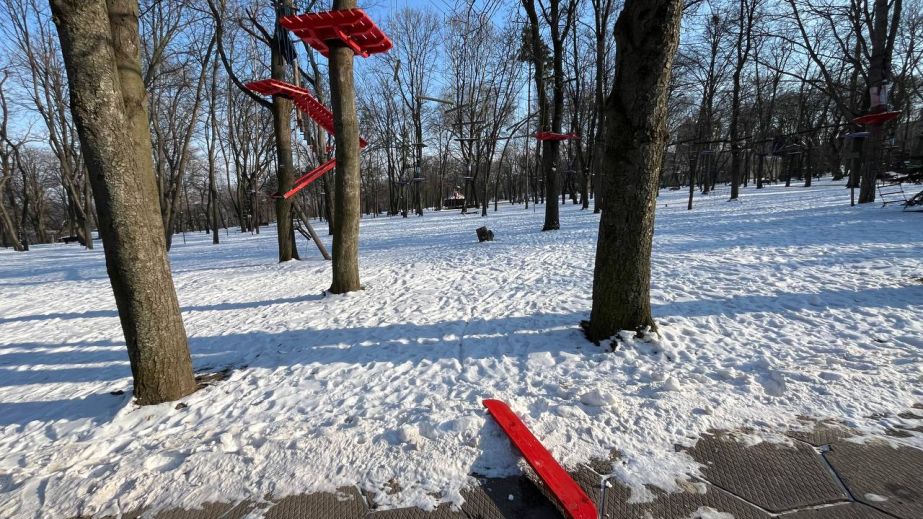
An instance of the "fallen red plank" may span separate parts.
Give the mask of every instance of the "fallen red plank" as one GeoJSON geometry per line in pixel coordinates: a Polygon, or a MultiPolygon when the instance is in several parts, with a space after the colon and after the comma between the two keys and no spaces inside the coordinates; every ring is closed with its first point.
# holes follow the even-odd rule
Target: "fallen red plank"
{"type": "Polygon", "coordinates": [[[581,488],[557,462],[550,453],[537,439],[507,404],[499,400],[489,399],[482,401],[484,405],[548,488],[570,519],[598,519],[598,513],[594,503],[581,488]]]}

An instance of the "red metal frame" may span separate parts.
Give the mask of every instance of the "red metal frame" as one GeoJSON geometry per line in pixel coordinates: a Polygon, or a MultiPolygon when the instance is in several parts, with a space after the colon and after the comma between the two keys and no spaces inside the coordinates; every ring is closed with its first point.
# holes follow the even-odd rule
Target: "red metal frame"
{"type": "Polygon", "coordinates": [[[890,111],[888,112],[879,112],[863,115],[853,119],[853,123],[860,125],[871,126],[876,126],[897,118],[901,113],[901,111],[890,111]]]}
{"type": "Polygon", "coordinates": [[[326,57],[329,57],[328,41],[339,40],[349,47],[358,55],[365,57],[390,50],[394,44],[362,9],[356,8],[288,16],[281,19],[279,23],[326,57]]]}
{"type": "Polygon", "coordinates": [[[570,519],[598,519],[598,513],[594,503],[581,488],[557,462],[550,453],[535,437],[507,404],[499,400],[488,399],[483,401],[484,405],[548,488],[570,519]]]}
{"type": "Polygon", "coordinates": [[[545,131],[540,132],[536,133],[536,138],[541,141],[562,141],[572,139],[580,139],[580,135],[572,133],[563,134],[545,131]]]}
{"type": "MultiPolygon", "coordinates": [[[[291,99],[299,109],[310,117],[329,133],[335,136],[332,111],[322,104],[306,89],[283,81],[272,79],[265,79],[248,83],[244,86],[253,91],[265,95],[281,95],[291,99]]],[[[360,137],[360,148],[366,147],[368,143],[360,137]]]]}

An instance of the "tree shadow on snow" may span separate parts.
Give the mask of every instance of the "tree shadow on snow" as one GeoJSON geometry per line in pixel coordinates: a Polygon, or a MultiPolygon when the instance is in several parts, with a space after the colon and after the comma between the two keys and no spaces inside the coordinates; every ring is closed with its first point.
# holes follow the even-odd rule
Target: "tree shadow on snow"
{"type": "Polygon", "coordinates": [[[755,312],[778,313],[782,312],[821,311],[833,308],[850,309],[869,307],[907,308],[923,304],[923,285],[906,285],[908,286],[872,288],[857,290],[822,290],[816,293],[781,293],[765,295],[741,295],[720,299],[698,300],[653,304],[652,309],[655,318],[670,316],[699,317],[718,316],[730,316],[755,312]]]}
{"type": "MultiPolygon", "coordinates": [[[[205,311],[222,311],[247,309],[285,304],[292,304],[319,300],[323,298],[323,293],[309,294],[288,298],[281,298],[273,300],[230,302],[207,305],[188,305],[181,308],[182,312],[205,311]]],[[[42,321],[56,319],[66,320],[73,319],[100,318],[114,318],[119,316],[116,310],[93,310],[84,312],[62,312],[30,315],[7,318],[0,318],[0,324],[16,322],[42,321]]]]}
{"type": "MultiPolygon", "coordinates": [[[[92,419],[93,423],[97,425],[110,420],[132,397],[130,391],[120,395],[115,395],[108,393],[98,393],[79,398],[42,401],[10,402],[0,402],[0,427],[12,425],[25,425],[33,421],[52,422],[63,420],[72,421],[84,419],[92,419]]],[[[53,429],[49,429],[46,434],[53,437],[57,434],[53,429]]]]}

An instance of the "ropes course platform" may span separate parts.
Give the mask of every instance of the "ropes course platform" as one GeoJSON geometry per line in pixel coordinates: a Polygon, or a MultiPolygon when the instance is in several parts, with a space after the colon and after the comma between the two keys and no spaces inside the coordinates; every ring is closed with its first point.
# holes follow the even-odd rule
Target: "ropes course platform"
{"type": "Polygon", "coordinates": [[[356,55],[367,57],[373,54],[386,52],[393,47],[393,43],[361,8],[347,9],[288,16],[281,19],[279,23],[324,56],[329,58],[329,41],[340,41],[354,51],[356,55]]]}

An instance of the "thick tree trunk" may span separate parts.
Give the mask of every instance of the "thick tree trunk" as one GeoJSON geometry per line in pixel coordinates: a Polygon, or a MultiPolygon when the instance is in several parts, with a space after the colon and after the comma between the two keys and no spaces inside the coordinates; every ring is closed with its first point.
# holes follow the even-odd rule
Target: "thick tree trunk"
{"type": "MultiPolygon", "coordinates": [[[[278,193],[284,193],[291,189],[294,181],[294,168],[292,155],[291,134],[291,122],[292,104],[290,100],[280,96],[274,96],[272,102],[272,110],[274,134],[276,143],[278,193]]],[[[292,204],[291,200],[280,197],[275,200],[278,250],[278,256],[280,263],[297,258],[297,251],[295,246],[292,222],[292,204]]],[[[280,44],[274,40],[271,49],[271,78],[279,80],[286,80],[285,68],[286,64],[282,53],[280,44]]]]}
{"type": "Polygon", "coordinates": [[[7,186],[8,178],[0,179],[0,225],[4,238],[4,246],[9,243],[15,251],[23,251],[25,250],[17,234],[15,227],[2,199],[2,195],[7,186]]]}
{"type": "Polygon", "coordinates": [[[656,196],[667,135],[666,122],[668,92],[673,60],[678,44],[683,2],[679,0],[627,0],[616,24],[616,68],[614,85],[607,101],[606,153],[603,173],[606,177],[594,275],[592,314],[586,329],[588,338],[597,341],[612,337],[622,330],[655,330],[650,301],[651,251],[654,226],[656,196]]]}
{"type": "Polygon", "coordinates": [[[132,368],[135,396],[139,404],[152,404],[184,397],[195,389],[191,361],[166,252],[162,222],[157,204],[150,135],[134,122],[147,119],[138,56],[137,3],[125,0],[110,0],[108,18],[105,0],[51,0],[53,18],[57,27],[68,78],[72,110],[99,213],[99,228],[104,244],[107,268],[115,297],[132,368]]]}
{"type": "MultiPolygon", "coordinates": [[[[332,282],[330,291],[337,294],[360,290],[358,251],[360,212],[359,136],[355,97],[353,66],[354,53],[349,47],[337,42],[330,42],[329,68],[332,108],[336,142],[335,157],[337,162],[336,167],[333,238],[332,282]]],[[[334,9],[347,9],[356,7],[355,0],[334,0],[334,9]]]]}

